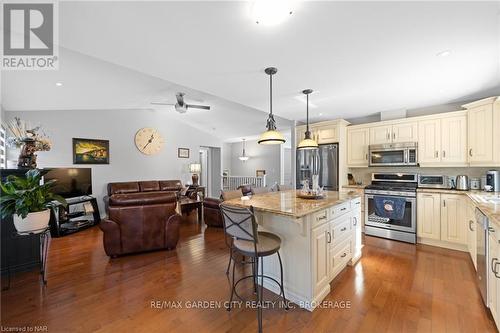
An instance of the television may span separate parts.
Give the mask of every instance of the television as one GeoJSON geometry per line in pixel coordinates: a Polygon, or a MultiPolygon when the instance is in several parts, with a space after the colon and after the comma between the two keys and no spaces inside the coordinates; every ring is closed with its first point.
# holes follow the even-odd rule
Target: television
{"type": "Polygon", "coordinates": [[[92,195],[92,185],[91,168],[51,168],[44,176],[44,181],[56,180],[52,191],[56,194],[60,195],[65,198],[70,198],[88,195],[92,195]]]}

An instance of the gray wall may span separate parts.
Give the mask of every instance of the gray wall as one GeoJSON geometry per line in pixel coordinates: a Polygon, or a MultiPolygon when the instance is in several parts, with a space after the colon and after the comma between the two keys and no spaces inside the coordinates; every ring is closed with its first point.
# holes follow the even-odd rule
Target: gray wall
{"type": "Polygon", "coordinates": [[[228,167],[224,164],[224,168],[230,170],[230,175],[235,176],[256,176],[256,170],[266,170],[266,181],[268,186],[272,186],[275,182],[280,183],[280,145],[260,145],[255,141],[246,141],[246,154],[250,157],[248,161],[244,162],[240,161],[238,158],[242,153],[242,142],[239,142],[230,144],[230,149],[223,150],[223,161],[229,162],[230,166],[228,167]]]}
{"type": "MultiPolygon", "coordinates": [[[[38,167],[91,167],[93,179],[93,194],[97,196],[101,211],[101,216],[104,212],[102,198],[105,194],[107,183],[119,181],[149,180],[160,179],[179,179],[184,183],[191,182],[191,175],[188,169],[188,163],[199,160],[199,151],[200,145],[207,146],[220,147],[222,143],[219,139],[209,134],[193,128],[169,116],[167,112],[139,110],[113,110],[93,111],[50,111],[6,112],[5,115],[9,120],[18,115],[21,119],[29,121],[34,125],[40,124],[52,141],[52,151],[38,153],[38,167]],[[72,141],[73,137],[80,138],[105,139],[110,140],[110,165],[73,165],[72,152],[72,141]],[[134,141],[135,134],[141,127],[153,127],[159,130],[165,141],[165,145],[159,154],[152,156],[145,156],[136,149],[134,141]],[[190,148],[190,159],[177,158],[178,147],[190,148]]],[[[16,159],[18,153],[14,151],[9,151],[9,159],[16,159]]]]}

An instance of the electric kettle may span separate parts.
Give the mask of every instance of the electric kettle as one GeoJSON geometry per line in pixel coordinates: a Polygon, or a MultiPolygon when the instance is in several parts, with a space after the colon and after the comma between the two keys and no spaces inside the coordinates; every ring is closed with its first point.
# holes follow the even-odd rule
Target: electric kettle
{"type": "Polygon", "coordinates": [[[461,190],[465,191],[469,190],[469,183],[468,176],[466,175],[458,175],[456,178],[456,190],[461,190]]]}

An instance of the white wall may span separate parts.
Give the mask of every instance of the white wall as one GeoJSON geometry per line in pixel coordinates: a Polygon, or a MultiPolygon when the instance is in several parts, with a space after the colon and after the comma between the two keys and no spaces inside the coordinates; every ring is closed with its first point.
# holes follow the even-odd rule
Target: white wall
{"type": "Polygon", "coordinates": [[[266,170],[266,181],[268,186],[272,186],[276,182],[280,183],[280,145],[260,145],[255,141],[246,141],[246,155],[250,157],[248,161],[244,162],[240,161],[238,158],[242,153],[242,142],[226,144],[227,148],[223,150],[223,158],[224,164],[223,169],[230,169],[230,175],[237,176],[256,176],[256,170],[266,170]]]}
{"type": "MultiPolygon", "coordinates": [[[[15,116],[28,121],[35,125],[40,124],[52,141],[52,151],[38,153],[38,167],[91,167],[93,179],[93,194],[97,196],[102,215],[104,213],[102,197],[106,194],[106,186],[108,182],[143,180],[168,179],[179,179],[184,183],[191,182],[191,175],[188,169],[188,163],[199,160],[199,145],[219,147],[223,144],[219,139],[207,133],[200,131],[174,119],[165,111],[125,110],[110,110],[100,111],[92,110],[90,111],[51,111],[5,112],[6,118],[11,119],[15,116]],[[110,165],[73,165],[72,150],[72,138],[106,139],[110,141],[110,165]],[[146,156],[139,152],[135,146],[134,139],[135,134],[141,127],[153,127],[159,130],[165,141],[165,146],[159,154],[152,156],[146,156]],[[177,158],[178,147],[190,148],[190,159],[177,158]]],[[[9,155],[11,159],[16,157],[17,152],[11,151],[9,155]]]]}

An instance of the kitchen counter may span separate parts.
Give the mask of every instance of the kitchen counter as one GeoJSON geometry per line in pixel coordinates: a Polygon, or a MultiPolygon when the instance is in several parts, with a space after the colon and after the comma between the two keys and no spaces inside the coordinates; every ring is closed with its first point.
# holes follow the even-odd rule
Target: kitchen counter
{"type": "MultiPolygon", "coordinates": [[[[361,196],[356,193],[347,193],[327,191],[325,198],[317,200],[296,198],[296,190],[272,192],[253,195],[249,200],[234,199],[225,201],[224,205],[243,207],[253,206],[259,230],[270,232],[279,236],[281,240],[280,255],[283,263],[284,287],[287,299],[293,302],[302,308],[312,311],[330,292],[332,287],[330,283],[347,265],[355,263],[361,256],[361,196]]],[[[263,262],[265,274],[279,281],[280,277],[280,266],[276,255],[264,258],[263,262]]],[[[279,295],[281,291],[274,282],[265,279],[263,283],[265,288],[279,295]]]]}
{"type": "Polygon", "coordinates": [[[246,207],[253,206],[254,210],[269,213],[296,218],[300,218],[310,214],[360,197],[360,195],[355,193],[350,193],[331,191],[325,191],[326,196],[324,198],[315,200],[298,198],[296,194],[299,190],[290,190],[286,191],[271,192],[254,195],[248,200],[243,200],[239,198],[225,201],[224,204],[242,207],[246,207]]]}
{"type": "Polygon", "coordinates": [[[343,185],[342,188],[358,189],[363,189],[367,186],[362,184],[360,185],[343,185]]]}
{"type": "Polygon", "coordinates": [[[448,189],[434,189],[418,188],[416,193],[436,193],[453,194],[466,195],[474,204],[477,207],[490,219],[490,221],[496,224],[500,227],[500,192],[487,192],[479,190],[475,190],[463,191],[448,189]],[[498,203],[493,203],[488,200],[493,199],[499,199],[498,203]]]}

